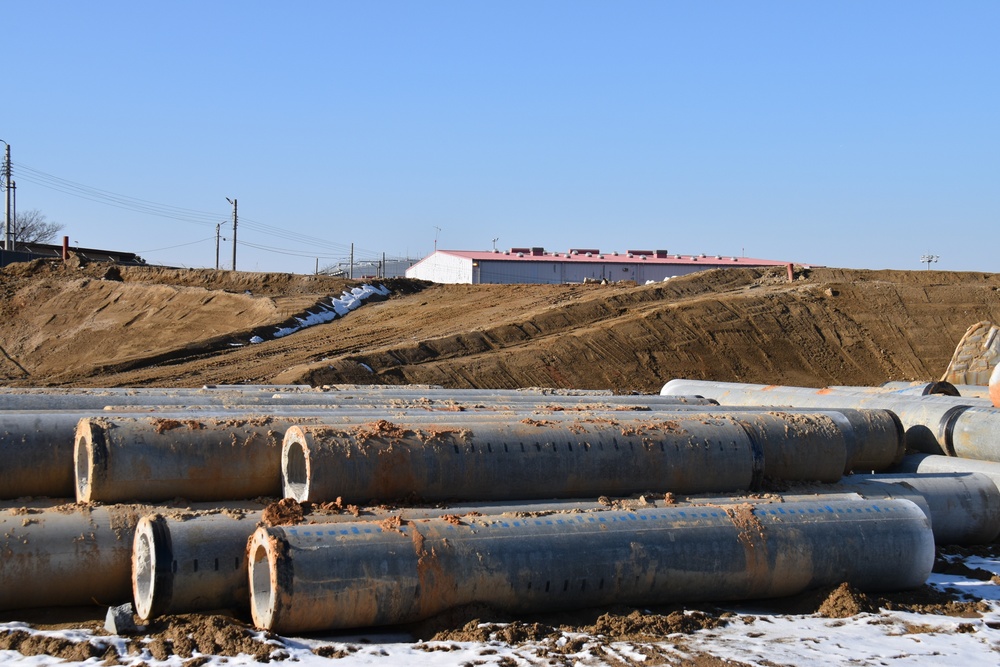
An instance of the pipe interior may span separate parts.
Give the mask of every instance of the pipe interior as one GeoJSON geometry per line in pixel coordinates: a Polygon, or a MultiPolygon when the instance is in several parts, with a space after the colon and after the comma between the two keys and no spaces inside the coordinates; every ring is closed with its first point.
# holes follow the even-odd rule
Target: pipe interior
{"type": "Polygon", "coordinates": [[[274,592],[272,588],[268,555],[266,547],[261,544],[256,544],[249,560],[249,573],[251,592],[251,609],[253,617],[258,627],[270,627],[273,613],[273,606],[274,592]]]}
{"type": "Polygon", "coordinates": [[[285,450],[284,465],[284,491],[283,495],[301,502],[308,500],[308,469],[305,449],[302,443],[293,441],[289,443],[285,450]]]}
{"type": "Polygon", "coordinates": [[[138,532],[133,552],[133,588],[137,613],[142,618],[148,618],[152,607],[154,588],[154,579],[153,546],[151,537],[147,531],[138,532]]]}
{"type": "Polygon", "coordinates": [[[77,439],[75,456],[76,472],[76,478],[77,500],[88,500],[88,496],[90,481],[91,458],[86,437],[81,436],[77,439]]]}

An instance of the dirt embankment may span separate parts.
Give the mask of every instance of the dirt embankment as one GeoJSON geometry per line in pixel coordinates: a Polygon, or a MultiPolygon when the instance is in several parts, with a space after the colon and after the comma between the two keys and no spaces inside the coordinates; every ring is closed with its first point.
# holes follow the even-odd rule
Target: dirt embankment
{"type": "Polygon", "coordinates": [[[653,285],[435,285],[403,280],[389,281],[392,299],[368,304],[342,318],[253,346],[251,338],[303,317],[353,284],[348,281],[319,276],[35,263],[6,267],[0,275],[0,383],[10,386],[193,386],[227,383],[422,383],[456,387],[510,388],[528,386],[610,389],[650,393],[673,377],[812,386],[835,384],[872,385],[891,380],[940,378],[967,326],[980,320],[1000,321],[1000,274],[830,269],[802,271],[789,283],[783,271],[744,269],[711,270],[653,285]]]}

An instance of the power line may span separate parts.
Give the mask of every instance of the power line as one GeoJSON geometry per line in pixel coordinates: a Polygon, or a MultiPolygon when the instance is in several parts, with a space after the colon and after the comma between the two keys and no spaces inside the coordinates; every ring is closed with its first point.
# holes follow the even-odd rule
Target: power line
{"type": "MultiPolygon", "coordinates": [[[[220,214],[153,202],[93,187],[55,176],[18,162],[16,166],[20,178],[45,188],[112,207],[205,226],[214,226],[219,223],[220,214]]],[[[266,235],[275,236],[328,250],[349,252],[350,244],[333,242],[304,234],[288,229],[241,216],[240,225],[266,235]]],[[[295,251],[277,251],[267,246],[251,244],[240,241],[238,245],[247,245],[261,250],[283,254],[297,254],[295,251]]],[[[298,255],[306,257],[317,257],[315,251],[304,250],[298,255]]],[[[372,250],[361,250],[367,254],[378,256],[380,252],[372,250]]]]}

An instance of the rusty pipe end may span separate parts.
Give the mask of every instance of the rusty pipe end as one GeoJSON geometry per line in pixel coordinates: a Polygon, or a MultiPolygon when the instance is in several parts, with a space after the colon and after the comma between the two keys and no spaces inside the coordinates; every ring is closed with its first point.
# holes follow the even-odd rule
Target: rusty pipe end
{"type": "Polygon", "coordinates": [[[76,501],[81,502],[91,502],[94,498],[94,490],[95,478],[105,471],[107,467],[107,450],[105,427],[96,419],[84,418],[78,422],[75,432],[74,460],[76,501]]]}
{"type": "Polygon", "coordinates": [[[292,498],[300,502],[308,501],[310,494],[311,464],[309,452],[309,438],[304,428],[293,426],[286,430],[283,440],[281,461],[282,479],[282,493],[284,498],[292,498]]]}
{"type": "MultiPolygon", "coordinates": [[[[279,528],[259,527],[250,538],[247,546],[251,617],[255,626],[260,629],[272,631],[280,630],[282,604],[287,604],[288,593],[279,591],[280,570],[282,564],[287,564],[287,559],[281,557],[287,550],[287,546],[282,536],[284,532],[279,528]]],[[[290,573],[284,579],[290,579],[290,573]]]]}
{"type": "Polygon", "coordinates": [[[133,542],[132,559],[132,587],[136,613],[144,622],[169,611],[173,589],[173,557],[170,531],[164,518],[158,514],[141,518],[137,525],[133,542]]]}

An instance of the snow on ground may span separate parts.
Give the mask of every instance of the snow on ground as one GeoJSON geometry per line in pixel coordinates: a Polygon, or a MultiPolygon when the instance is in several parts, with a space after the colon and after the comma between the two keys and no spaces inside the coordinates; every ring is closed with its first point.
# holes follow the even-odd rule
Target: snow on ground
{"type": "Polygon", "coordinates": [[[388,296],[390,292],[385,286],[374,287],[366,284],[359,287],[355,287],[348,291],[344,291],[339,298],[331,298],[329,304],[319,303],[316,312],[309,312],[303,317],[295,317],[296,325],[278,328],[273,334],[273,338],[280,338],[292,334],[305,328],[329,322],[358,308],[368,299],[374,296],[388,296]]]}
{"type": "MultiPolygon", "coordinates": [[[[842,665],[854,667],[877,666],[904,667],[986,665],[1000,664],[1000,584],[953,575],[932,574],[928,582],[931,586],[967,598],[984,600],[992,608],[986,614],[970,618],[883,610],[878,613],[864,613],[840,620],[813,615],[775,614],[749,604],[735,605],[727,626],[684,634],[674,634],[659,642],[609,641],[605,638],[564,632],[556,639],[551,638],[512,645],[501,642],[420,641],[395,631],[372,631],[361,634],[337,634],[277,638],[270,665],[294,663],[300,667],[329,666],[334,658],[338,667],[409,665],[415,667],[490,665],[570,665],[587,667],[652,664],[666,664],[705,655],[757,667],[842,665]]],[[[96,637],[85,631],[40,632],[23,623],[0,623],[0,631],[16,629],[79,641],[111,641],[123,656],[120,664],[181,667],[187,661],[175,655],[166,660],[155,660],[147,649],[129,657],[123,638],[96,637]]],[[[102,665],[101,657],[75,662],[44,655],[26,657],[14,651],[0,649],[0,664],[46,667],[58,664],[70,667],[102,665]]],[[[194,662],[215,667],[265,664],[245,655],[231,657],[207,656],[194,662]]],[[[1000,575],[1000,559],[969,556],[963,561],[968,568],[979,568],[1000,575]]]]}

